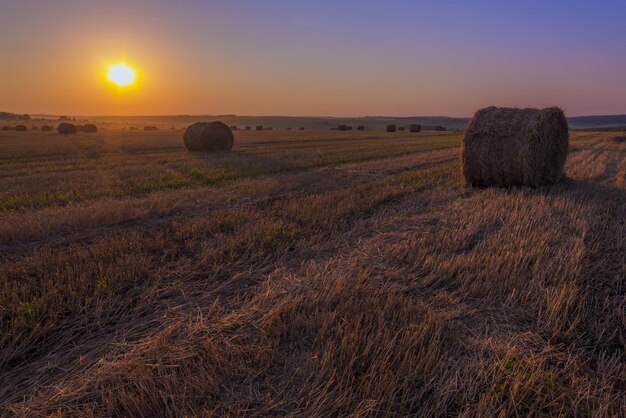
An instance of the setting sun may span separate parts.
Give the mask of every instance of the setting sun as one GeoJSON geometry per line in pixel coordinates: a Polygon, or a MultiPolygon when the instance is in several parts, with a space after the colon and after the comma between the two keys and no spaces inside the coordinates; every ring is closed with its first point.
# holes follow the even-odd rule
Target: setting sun
{"type": "Polygon", "coordinates": [[[109,68],[107,75],[108,80],[120,87],[128,86],[133,84],[136,78],[135,71],[131,68],[124,64],[119,64],[109,68]]]}

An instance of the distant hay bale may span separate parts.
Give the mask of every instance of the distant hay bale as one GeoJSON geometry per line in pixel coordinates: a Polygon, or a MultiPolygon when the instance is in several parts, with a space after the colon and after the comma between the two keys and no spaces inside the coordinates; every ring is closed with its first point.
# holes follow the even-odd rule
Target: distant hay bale
{"type": "Polygon", "coordinates": [[[97,133],[98,131],[98,129],[96,125],[92,124],[86,124],[79,127],[78,126],[78,130],[81,132],[88,133],[97,133]]]}
{"type": "Polygon", "coordinates": [[[562,110],[556,107],[542,109],[522,109],[490,107],[477,111],[466,129],[461,151],[461,165],[466,184],[477,186],[496,186],[525,185],[535,187],[558,182],[562,177],[568,149],[568,128],[567,121],[562,110]]]}
{"type": "Polygon", "coordinates": [[[160,129],[156,126],[152,126],[148,125],[149,126],[144,126],[144,131],[156,131],[160,129]]]}
{"type": "Polygon", "coordinates": [[[301,131],[304,131],[305,129],[305,127],[299,127],[300,132],[301,131]]]}
{"type": "Polygon", "coordinates": [[[231,131],[236,131],[238,130],[238,126],[232,125],[230,127],[231,131]]]}
{"type": "Polygon", "coordinates": [[[251,131],[251,126],[245,126],[245,130],[247,131],[251,131]]]}
{"type": "Polygon", "coordinates": [[[405,128],[401,126],[402,127],[398,127],[398,131],[404,131],[405,129],[405,128]]]}
{"type": "Polygon", "coordinates": [[[138,130],[138,128],[134,126],[132,126],[128,129],[133,130],[138,130]]]}
{"type": "Polygon", "coordinates": [[[234,136],[228,126],[221,122],[198,122],[188,127],[184,134],[184,144],[189,151],[196,152],[216,152],[229,151],[233,148],[234,136]]]}
{"type": "Polygon", "coordinates": [[[257,130],[255,131],[262,131],[264,129],[262,125],[257,125],[255,129],[257,130]]]}
{"type": "Polygon", "coordinates": [[[28,130],[27,126],[23,125],[18,125],[15,127],[15,131],[22,132],[24,132],[28,130]]]}
{"type": "Polygon", "coordinates": [[[265,127],[264,130],[267,130],[270,131],[274,129],[271,127],[265,127]]]}
{"type": "Polygon", "coordinates": [[[358,125],[357,128],[358,131],[363,131],[365,130],[365,126],[363,125],[358,125]]]}
{"type": "Polygon", "coordinates": [[[395,124],[389,124],[391,125],[387,125],[386,130],[388,132],[396,132],[397,128],[395,124]]]}
{"type": "Polygon", "coordinates": [[[345,131],[349,130],[348,127],[349,126],[345,124],[341,124],[338,126],[338,130],[341,131],[345,131]]]}
{"type": "Polygon", "coordinates": [[[11,126],[6,125],[2,127],[2,131],[11,131],[15,130],[15,128],[11,126]]]}
{"type": "Polygon", "coordinates": [[[52,131],[53,129],[53,127],[48,125],[44,125],[41,127],[41,131],[46,132],[52,131]]]}
{"type": "Polygon", "coordinates": [[[417,124],[411,124],[410,127],[410,132],[415,133],[420,132],[421,130],[421,125],[417,124]]]}
{"type": "Polygon", "coordinates": [[[66,123],[60,123],[57,129],[59,134],[65,134],[63,135],[71,134],[75,134],[78,132],[77,128],[74,124],[66,123]]]}

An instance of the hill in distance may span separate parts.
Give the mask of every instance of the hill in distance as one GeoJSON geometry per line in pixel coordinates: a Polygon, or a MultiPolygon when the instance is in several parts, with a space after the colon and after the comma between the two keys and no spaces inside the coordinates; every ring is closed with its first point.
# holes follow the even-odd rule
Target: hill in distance
{"type": "MultiPolygon", "coordinates": [[[[363,125],[372,130],[382,130],[389,124],[395,124],[399,126],[407,126],[411,124],[421,124],[424,130],[432,129],[436,126],[442,126],[449,130],[461,130],[465,128],[470,118],[462,118],[442,116],[419,116],[405,117],[383,116],[345,117],[272,116],[206,115],[165,115],[161,116],[71,116],[79,120],[86,120],[106,122],[123,122],[131,124],[159,124],[186,125],[201,121],[214,121],[219,120],[227,124],[241,127],[262,125],[279,129],[303,127],[308,130],[328,130],[341,124],[356,126],[363,125]]],[[[626,130],[626,115],[597,115],[595,116],[581,116],[567,118],[570,128],[576,130],[626,130]]],[[[20,115],[7,112],[0,112],[0,120],[6,121],[29,120],[28,115],[20,115]]],[[[30,117],[38,119],[59,119],[58,115],[37,114],[30,117]]]]}

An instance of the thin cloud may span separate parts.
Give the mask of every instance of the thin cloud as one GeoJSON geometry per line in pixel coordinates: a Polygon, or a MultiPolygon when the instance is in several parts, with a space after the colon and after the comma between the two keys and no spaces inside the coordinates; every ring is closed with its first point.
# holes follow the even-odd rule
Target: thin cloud
{"type": "Polygon", "coordinates": [[[152,17],[149,19],[160,23],[170,24],[172,25],[176,24],[176,22],[169,20],[157,17],[152,17]]]}

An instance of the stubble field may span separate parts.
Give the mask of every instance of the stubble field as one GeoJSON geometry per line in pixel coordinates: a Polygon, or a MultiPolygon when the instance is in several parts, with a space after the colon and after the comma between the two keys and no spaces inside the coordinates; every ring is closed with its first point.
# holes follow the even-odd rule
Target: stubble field
{"type": "Polygon", "coordinates": [[[0,132],[0,415],[100,415],[151,416],[214,415],[493,416],[619,416],[626,413],[626,143],[617,133],[572,132],[565,181],[550,188],[474,189],[463,186],[458,161],[461,134],[305,131],[237,132],[233,153],[195,156],[184,149],[180,132],[109,131],[65,137],[46,133],[0,132]]]}

